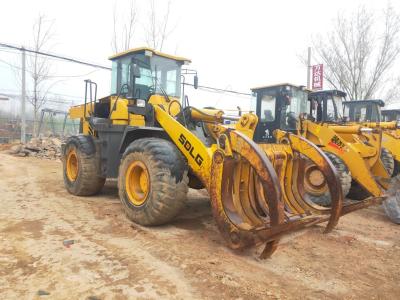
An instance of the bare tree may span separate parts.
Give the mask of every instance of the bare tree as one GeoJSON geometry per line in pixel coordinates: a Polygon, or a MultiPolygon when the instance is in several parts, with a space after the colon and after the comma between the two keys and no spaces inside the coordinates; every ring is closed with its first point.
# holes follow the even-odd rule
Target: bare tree
{"type": "Polygon", "coordinates": [[[148,17],[148,23],[146,23],[144,27],[145,31],[145,39],[148,46],[152,48],[157,50],[162,51],[164,45],[167,39],[170,35],[175,29],[175,27],[170,28],[170,18],[171,0],[168,1],[166,10],[164,14],[160,19],[158,15],[155,4],[155,0],[150,0],[150,11],[148,17]]]}
{"type": "Polygon", "coordinates": [[[392,103],[395,102],[400,102],[400,77],[396,79],[398,80],[394,80],[394,82],[388,90],[387,89],[386,95],[384,99],[386,104],[392,103]]]}
{"type": "Polygon", "coordinates": [[[135,31],[135,27],[137,20],[137,15],[136,2],[132,0],[130,3],[130,7],[127,15],[118,14],[117,3],[116,1],[114,5],[113,16],[113,35],[111,44],[112,46],[112,50],[116,53],[130,49],[132,47],[133,39],[135,31]]]}
{"type": "Polygon", "coordinates": [[[34,24],[33,29],[33,49],[37,52],[28,56],[27,63],[27,71],[32,80],[32,87],[33,89],[30,96],[28,96],[28,101],[32,104],[33,108],[34,126],[33,131],[35,137],[37,133],[37,120],[39,109],[46,103],[48,92],[52,85],[48,84],[51,77],[49,58],[40,55],[37,53],[49,48],[54,35],[53,27],[54,21],[48,19],[43,15],[39,15],[34,24]]]}
{"type": "Polygon", "coordinates": [[[319,35],[313,44],[317,54],[316,59],[324,64],[325,78],[334,88],[340,89],[345,91],[351,99],[367,99],[373,97],[376,93],[384,88],[389,88],[385,86],[391,68],[400,54],[400,46],[399,42],[400,34],[400,17],[389,4],[383,13],[383,18],[384,22],[378,22],[380,17],[361,6],[350,18],[339,14],[334,24],[334,29],[324,36],[319,35]]]}

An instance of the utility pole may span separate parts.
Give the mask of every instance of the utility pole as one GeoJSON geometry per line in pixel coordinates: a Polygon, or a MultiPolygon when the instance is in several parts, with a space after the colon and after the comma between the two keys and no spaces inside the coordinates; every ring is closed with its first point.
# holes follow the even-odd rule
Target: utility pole
{"type": "Polygon", "coordinates": [[[26,91],[26,77],[25,79],[26,73],[26,55],[25,50],[22,46],[22,52],[21,50],[22,56],[22,67],[21,65],[22,73],[21,96],[21,143],[26,143],[26,120],[25,111],[26,91]]]}
{"type": "Polygon", "coordinates": [[[310,71],[311,69],[311,47],[308,47],[308,51],[307,68],[307,88],[310,89],[311,89],[310,71]]]}

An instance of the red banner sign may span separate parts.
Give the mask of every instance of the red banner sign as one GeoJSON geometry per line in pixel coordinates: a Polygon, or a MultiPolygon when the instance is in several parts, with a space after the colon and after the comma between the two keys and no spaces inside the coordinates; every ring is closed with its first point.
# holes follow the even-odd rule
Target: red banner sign
{"type": "Polygon", "coordinates": [[[320,64],[312,66],[312,89],[315,90],[319,90],[323,89],[323,64],[320,64]]]}

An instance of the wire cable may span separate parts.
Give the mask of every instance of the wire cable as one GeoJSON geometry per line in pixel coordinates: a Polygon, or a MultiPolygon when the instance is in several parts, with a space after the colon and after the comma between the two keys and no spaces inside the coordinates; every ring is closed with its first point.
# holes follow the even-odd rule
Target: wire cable
{"type": "Polygon", "coordinates": [[[97,64],[86,62],[81,60],[68,57],[56,54],[49,53],[41,51],[38,51],[27,48],[14,46],[9,44],[4,43],[0,43],[0,46],[3,47],[17,50],[22,51],[24,51],[50,57],[59,59],[84,65],[102,69],[111,70],[111,68],[97,64]]]}

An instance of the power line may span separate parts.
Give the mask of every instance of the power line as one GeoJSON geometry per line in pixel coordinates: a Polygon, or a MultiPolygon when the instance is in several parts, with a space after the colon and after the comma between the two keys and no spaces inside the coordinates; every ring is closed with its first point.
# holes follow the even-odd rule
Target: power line
{"type": "MultiPolygon", "coordinates": [[[[51,94],[52,95],[64,97],[73,98],[81,100],[84,98],[82,96],[78,96],[66,94],[61,93],[47,92],[47,94],[51,94]]],[[[19,90],[9,89],[0,89],[0,92],[5,93],[9,93],[9,92],[13,93],[17,93],[21,92],[19,90]]],[[[32,93],[32,91],[28,91],[26,92],[32,93]]],[[[19,94],[14,94],[17,95],[19,94]]]]}
{"type": "MultiPolygon", "coordinates": [[[[27,48],[14,46],[9,44],[4,43],[0,43],[0,47],[5,47],[11,49],[22,51],[25,51],[31,53],[35,53],[41,55],[50,57],[67,61],[97,68],[99,68],[107,70],[111,70],[111,68],[109,67],[104,66],[92,63],[86,62],[82,60],[73,58],[66,57],[61,55],[32,50],[27,48]]],[[[201,86],[199,85],[198,87],[204,90],[209,90],[217,92],[221,92],[234,94],[247,96],[251,96],[251,94],[232,90],[218,88],[207,86],[201,86]]],[[[185,85],[192,86],[193,88],[194,84],[185,83],[185,85]]]]}
{"type": "MultiPolygon", "coordinates": [[[[100,70],[91,70],[93,71],[84,74],[78,75],[49,75],[50,78],[77,78],[86,76],[98,71],[100,70]]],[[[0,62],[9,66],[12,68],[19,69],[17,70],[22,70],[22,68],[20,67],[7,62],[1,59],[0,58],[0,62]]],[[[34,72],[28,70],[24,70],[27,72],[31,74],[34,74],[34,72]]]]}
{"type": "Polygon", "coordinates": [[[55,58],[63,60],[80,64],[97,68],[99,68],[107,70],[111,70],[111,68],[109,67],[87,62],[77,59],[67,57],[55,54],[38,51],[27,48],[14,46],[9,44],[4,43],[0,43],[0,46],[21,51],[24,51],[41,55],[55,58]]]}
{"type": "MultiPolygon", "coordinates": [[[[250,93],[246,93],[232,90],[217,88],[208,86],[204,86],[198,85],[198,88],[206,90],[212,90],[216,92],[222,92],[241,95],[247,96],[251,96],[251,94],[250,93]]],[[[194,85],[193,84],[185,83],[183,84],[186,85],[194,87],[194,85]]]]}
{"type": "MultiPolygon", "coordinates": [[[[46,97],[46,103],[48,100],[48,102],[64,104],[70,104],[76,101],[73,100],[69,100],[65,99],[66,100],[56,98],[46,97]]],[[[7,90],[0,90],[0,93],[7,96],[12,97],[20,98],[21,96],[22,95],[15,93],[18,91],[13,90],[9,90],[7,91],[12,91],[11,93],[9,92],[4,92],[7,90]]],[[[48,94],[59,96],[71,97],[71,96],[63,94],[50,93],[50,91],[48,94]]],[[[34,97],[32,96],[26,96],[27,99],[31,99],[34,97]]],[[[81,100],[83,98],[76,97],[76,99],[80,99],[81,100]]],[[[30,93],[32,92],[28,91],[26,92],[30,93]]]]}

